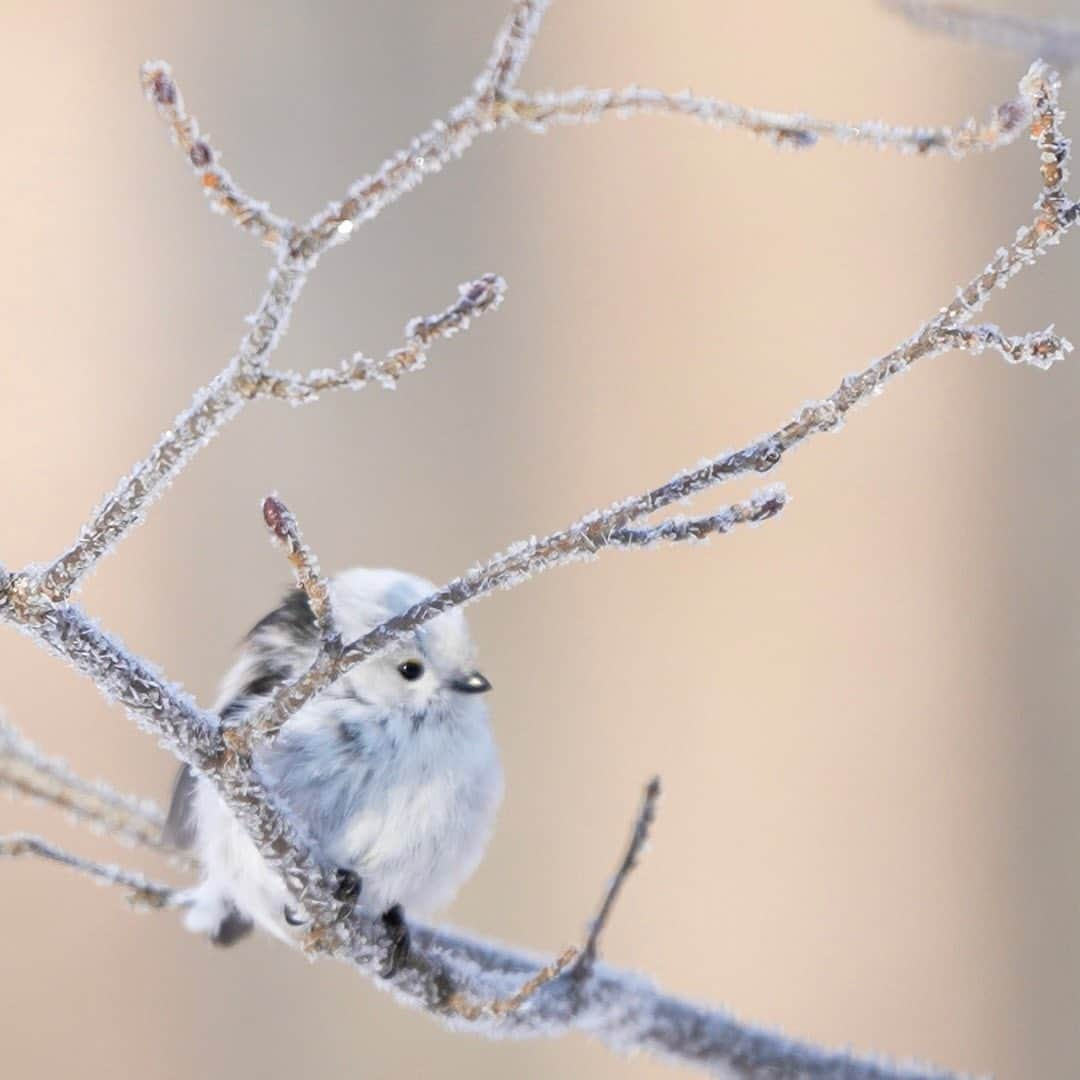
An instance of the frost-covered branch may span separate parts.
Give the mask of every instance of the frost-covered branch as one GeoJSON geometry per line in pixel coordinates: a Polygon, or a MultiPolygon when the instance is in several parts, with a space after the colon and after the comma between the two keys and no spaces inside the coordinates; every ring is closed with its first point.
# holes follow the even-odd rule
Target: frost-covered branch
{"type": "Polygon", "coordinates": [[[497,274],[486,274],[479,279],[459,285],[459,299],[439,314],[414,318],[404,327],[405,345],[390,352],[377,361],[358,353],[331,369],[315,369],[303,375],[291,372],[266,372],[252,383],[250,392],[256,396],[276,397],[295,405],[312,403],[322,393],[338,389],[361,389],[373,382],[386,389],[394,389],[403,375],[420,370],[425,366],[430,346],[437,341],[449,338],[468,328],[473,319],[498,308],[505,296],[506,284],[497,274]]]}
{"type": "Polygon", "coordinates": [[[182,95],[172,75],[171,67],[165,61],[149,61],[141,68],[141,80],[145,92],[169,127],[174,141],[185,155],[213,208],[229,217],[240,227],[256,236],[269,247],[278,247],[294,228],[291,222],[271,212],[267,204],[253,199],[244,192],[222,166],[220,155],[200,132],[197,120],[186,111],[182,95]]]}
{"type": "Polygon", "coordinates": [[[501,123],[522,123],[540,132],[554,123],[569,124],[596,122],[608,115],[667,114],[691,117],[716,127],[738,129],[765,138],[781,148],[805,149],[816,145],[821,138],[921,154],[942,152],[955,159],[976,151],[998,149],[1014,141],[1023,131],[1030,109],[1022,97],[1013,98],[994,109],[989,119],[981,124],[972,118],[954,127],[925,127],[895,126],[880,121],[836,122],[799,113],[787,114],[751,108],[713,98],[632,86],[619,90],[582,88],[560,93],[513,94],[496,104],[496,115],[501,123]]]}
{"type": "MultiPolygon", "coordinates": [[[[656,513],[738,475],[769,472],[812,435],[838,429],[848,412],[921,359],[955,350],[1000,352],[1007,360],[1047,367],[1072,347],[1050,330],[1013,338],[990,326],[969,325],[993,292],[1035,262],[1075,224],[1079,208],[1064,192],[1069,147],[1061,132],[1057,76],[1041,62],[1032,66],[1015,100],[998,109],[988,123],[938,131],[832,124],[639,90],[633,100],[604,90],[525,96],[515,86],[539,25],[543,3],[517,0],[472,96],[301,228],[292,227],[239,192],[186,112],[171,74],[160,64],[147,69],[148,91],[199,174],[216,178],[206,186],[235,200],[222,208],[276,248],[269,284],[235,355],[94,514],[70,549],[43,570],[0,571],[0,616],[73,665],[212,783],[286,885],[312,930],[311,945],[375,975],[388,942],[379,923],[335,899],[333,878],[299,823],[279,807],[252,767],[252,748],[334,679],[432,618],[566,562],[593,557],[605,547],[639,547],[695,540],[774,516],[784,505],[784,492],[776,487],[712,513],[656,520],[656,513]],[[527,540],[449,584],[346,647],[336,643],[329,605],[322,609],[323,647],[312,668],[251,722],[228,728],[67,600],[73,588],[138,521],[185,464],[249,401],[266,395],[303,403],[323,390],[363,385],[372,378],[388,385],[422,364],[427,345],[464,327],[472,316],[495,307],[503,291],[494,275],[463,287],[459,301],[441,314],[410,323],[404,347],[375,362],[357,357],[335,369],[300,374],[275,372],[268,365],[308,275],[326,250],[465,150],[478,135],[520,122],[539,127],[548,119],[582,119],[618,109],[685,112],[803,146],[817,134],[955,154],[1003,145],[1026,125],[1038,147],[1041,173],[1035,219],[915,334],[766,435],[675,475],[666,482],[544,538],[527,540]]],[[[413,926],[411,954],[389,982],[399,999],[460,1025],[494,1034],[547,1035],[580,1028],[621,1049],[643,1049],[729,1077],[894,1080],[942,1076],[929,1070],[898,1068],[805,1046],[736,1021],[719,1009],[679,1001],[638,978],[593,962],[598,934],[644,839],[654,796],[646,798],[635,837],[585,945],[588,960],[572,968],[569,953],[548,964],[454,933],[413,926]]],[[[0,854],[39,854],[166,902],[167,887],[69,855],[34,837],[6,840],[0,854]]],[[[295,565],[299,584],[318,606],[326,586],[292,516],[274,499],[265,517],[295,565]]],[[[30,786],[54,783],[64,799],[79,788],[58,771],[33,765],[30,786]]]]}
{"type": "Polygon", "coordinates": [[[182,891],[150,880],[140,873],[127,870],[117,866],[96,862],[71,853],[35,836],[23,834],[0,836],[0,859],[31,855],[61,864],[104,883],[118,886],[129,891],[131,901],[135,904],[152,908],[159,908],[183,905],[182,891]]]}
{"type": "Polygon", "coordinates": [[[713,514],[689,519],[678,518],[653,526],[637,526],[643,517],[717,483],[722,477],[717,473],[696,486],[686,486],[687,473],[679,473],[664,485],[638,497],[591,514],[567,528],[542,538],[520,542],[417,602],[405,612],[390,619],[336,653],[322,650],[305,674],[281,688],[246,726],[252,739],[272,738],[290,717],[342,675],[450,609],[466,606],[496,591],[512,588],[539,573],[568,563],[594,558],[604,547],[648,547],[663,541],[677,542],[726,533],[738,524],[758,524],[777,515],[788,499],[782,486],[775,486],[713,514]]]}
{"type": "Polygon", "coordinates": [[[476,81],[475,91],[478,102],[488,106],[514,89],[537,36],[544,13],[548,5],[548,0],[514,0],[511,12],[495,43],[487,65],[476,81]]]}
{"type": "Polygon", "coordinates": [[[46,756],[7,721],[0,718],[0,789],[54,805],[73,817],[114,838],[161,852],[186,862],[186,857],[173,851],[162,839],[163,814],[152,802],[118,792],[102,781],[88,781],[78,776],[61,760],[46,756]]]}
{"type": "Polygon", "coordinates": [[[590,926],[587,938],[576,965],[575,975],[587,975],[595,965],[600,938],[605,929],[622,889],[644,851],[654,822],[661,789],[659,777],[654,777],[646,786],[627,848],[615,874],[610,881],[599,909],[590,926]]]}
{"type": "Polygon", "coordinates": [[[274,537],[283,546],[293,570],[297,585],[304,593],[320,634],[323,649],[335,649],[341,641],[335,626],[328,583],[320,570],[317,558],[312,551],[304,542],[296,518],[277,496],[269,496],[264,499],[262,506],[264,521],[274,537]]]}
{"type": "Polygon", "coordinates": [[[288,326],[292,310],[311,271],[327,248],[344,242],[364,223],[464,152],[478,136],[522,121],[535,130],[551,119],[582,120],[611,111],[691,113],[716,124],[746,128],[790,145],[808,145],[820,135],[921,151],[942,150],[954,155],[1007,144],[1026,122],[1026,99],[1005,103],[984,126],[969,122],[955,129],[905,129],[877,123],[855,124],[823,122],[797,113],[787,116],[681,95],[635,89],[619,92],[601,90],[517,95],[516,81],[538,31],[544,0],[516,0],[473,93],[374,172],[353,182],[343,200],[331,202],[300,229],[241,192],[186,110],[177,82],[164,61],[149,62],[143,69],[143,86],[191,163],[215,206],[277,249],[277,259],[268,285],[237,351],[218,377],[200,391],[148,454],[99,506],[71,546],[43,570],[24,578],[24,588],[53,603],[64,601],[103,556],[113,549],[203,446],[253,397],[268,392],[294,402],[308,401],[321,388],[364,384],[365,362],[358,358],[335,371],[314,373],[308,380],[291,375],[266,375],[266,364],[288,326]]]}

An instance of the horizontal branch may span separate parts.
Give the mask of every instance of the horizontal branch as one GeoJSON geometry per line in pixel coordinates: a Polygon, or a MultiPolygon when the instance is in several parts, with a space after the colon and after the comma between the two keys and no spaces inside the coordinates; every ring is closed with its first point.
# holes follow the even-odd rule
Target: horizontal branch
{"type": "Polygon", "coordinates": [[[100,882],[121,887],[129,891],[129,898],[134,904],[157,909],[184,905],[183,891],[150,880],[140,873],[109,864],[99,863],[73,854],[37,837],[24,834],[8,836],[0,836],[0,858],[12,858],[30,855],[52,861],[89,876],[100,882]]]}
{"type": "MultiPolygon", "coordinates": [[[[560,977],[543,983],[525,1007],[495,1017],[482,1011],[469,1023],[468,1030],[497,1037],[551,1037],[575,1030],[590,1034],[620,1053],[646,1051],[680,1065],[700,1068],[718,1077],[746,1080],[952,1080],[949,1073],[923,1066],[889,1064],[879,1057],[864,1058],[850,1051],[832,1051],[789,1039],[779,1033],[745,1023],[724,1010],[668,995],[643,976],[598,963],[585,980],[575,980],[570,969],[560,977]]],[[[446,1018],[451,1025],[460,1028],[463,1019],[447,989],[473,1000],[498,1000],[507,998],[549,966],[525,954],[450,931],[411,924],[411,961],[392,982],[391,989],[400,1002],[446,1018]]],[[[359,945],[346,957],[365,971],[371,970],[369,949],[359,945]]]]}
{"type": "Polygon", "coordinates": [[[1031,110],[1022,97],[1013,98],[997,107],[984,124],[970,119],[955,127],[924,127],[896,126],[877,121],[853,123],[826,120],[799,113],[785,114],[738,105],[714,98],[633,86],[619,90],[582,88],[565,92],[517,93],[497,102],[495,116],[503,123],[522,123],[541,132],[553,123],[568,124],[595,122],[608,115],[666,114],[692,117],[715,127],[739,129],[767,139],[778,146],[796,149],[812,148],[822,137],[842,143],[860,144],[921,154],[942,152],[956,159],[975,151],[992,150],[1006,146],[1022,134],[1031,110]]]}
{"type": "MultiPolygon", "coordinates": [[[[136,525],[184,466],[250,401],[262,397],[278,397],[297,405],[313,403],[321,392],[340,388],[359,389],[373,381],[391,389],[406,372],[422,370],[430,345],[466,329],[473,319],[498,308],[507,289],[503,279],[491,273],[459,287],[459,299],[441,314],[413,319],[406,327],[406,345],[373,362],[359,354],[336,369],[316,370],[305,375],[273,372],[248,362],[243,351],[207,387],[199,389],[191,405],[173,421],[173,425],[158,441],[149,457],[140,462],[101,505],[74,544],[42,571],[20,575],[19,586],[26,594],[24,604],[61,602],[115,545],[136,525]]],[[[279,329],[285,316],[275,316],[272,309],[292,310],[289,290],[300,288],[301,278],[284,271],[275,278],[281,289],[280,294],[273,283],[269,294],[278,297],[272,306],[267,301],[251,333],[256,336],[263,317],[279,329]]]]}

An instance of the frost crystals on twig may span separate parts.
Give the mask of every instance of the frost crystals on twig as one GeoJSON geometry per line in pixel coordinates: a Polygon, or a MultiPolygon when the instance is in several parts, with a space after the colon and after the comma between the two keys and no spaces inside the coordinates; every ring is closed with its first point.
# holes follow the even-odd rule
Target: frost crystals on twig
{"type": "Polygon", "coordinates": [[[522,123],[540,132],[553,123],[568,124],[595,122],[607,115],[665,114],[692,117],[716,127],[740,129],[785,148],[806,149],[815,146],[821,138],[922,154],[941,152],[958,159],[972,152],[994,150],[1012,143],[1022,132],[1030,109],[1023,97],[1014,98],[998,106],[984,124],[972,118],[955,127],[908,127],[885,124],[879,121],[835,122],[800,113],[787,114],[750,108],[714,98],[633,86],[620,90],[582,88],[562,93],[514,93],[496,105],[496,115],[502,123],[522,123]]]}
{"type": "Polygon", "coordinates": [[[267,372],[251,384],[250,392],[255,396],[273,396],[297,405],[313,402],[323,392],[344,388],[359,390],[372,381],[387,389],[394,389],[402,376],[423,369],[427,359],[427,351],[434,342],[451,337],[468,328],[472,320],[498,308],[506,294],[506,282],[498,275],[489,273],[476,280],[460,285],[458,300],[439,314],[414,318],[405,327],[405,345],[392,351],[380,360],[371,360],[359,352],[333,369],[315,369],[304,375],[291,372],[267,372]]]}
{"type": "Polygon", "coordinates": [[[685,522],[680,519],[650,527],[630,528],[648,515],[725,479],[722,473],[710,474],[695,485],[686,484],[687,473],[679,473],[665,484],[645,494],[591,514],[560,532],[520,542],[481,566],[474,568],[347,645],[339,656],[321,653],[303,675],[283,688],[244,726],[263,738],[273,738],[291,716],[344,673],[446,611],[472,603],[498,589],[510,589],[533,576],[561,565],[594,557],[605,547],[647,547],[662,540],[683,541],[698,539],[711,533],[724,534],[737,524],[756,524],[776,516],[786,505],[786,494],[781,485],[753,495],[748,501],[727,507],[715,514],[685,522]]]}
{"type": "Polygon", "coordinates": [[[335,627],[328,583],[321,573],[316,556],[304,542],[296,519],[283,502],[272,494],[264,499],[262,506],[264,520],[273,535],[283,546],[293,570],[297,585],[304,593],[319,631],[322,647],[335,652],[340,644],[340,637],[335,627]]]}
{"type": "Polygon", "coordinates": [[[660,778],[655,776],[646,787],[627,849],[607,889],[598,913],[590,925],[588,936],[574,969],[574,975],[584,976],[590,973],[597,956],[599,941],[626,880],[634,869],[647,844],[661,791],[660,778]]]}
{"type": "Polygon", "coordinates": [[[220,163],[220,156],[200,132],[197,120],[186,111],[181,93],[173,77],[170,66],[165,61],[149,61],[141,68],[141,80],[145,92],[169,126],[174,140],[184,153],[200,181],[204,192],[215,210],[230,217],[240,227],[256,236],[269,246],[277,247],[292,230],[292,223],[271,212],[267,204],[253,199],[240,188],[220,163]]]}
{"type": "Polygon", "coordinates": [[[79,777],[63,761],[46,756],[7,721],[0,717],[0,788],[51,804],[113,837],[173,856],[177,854],[162,840],[163,814],[152,803],[118,792],[100,781],[92,782],[79,777]]]}
{"type": "Polygon", "coordinates": [[[131,901],[136,905],[154,908],[177,906],[183,904],[183,891],[152,881],[139,873],[116,866],[96,862],[73,854],[37,837],[24,834],[17,834],[8,836],[0,836],[0,858],[31,855],[55,862],[90,876],[103,883],[111,884],[129,890],[131,901]]]}

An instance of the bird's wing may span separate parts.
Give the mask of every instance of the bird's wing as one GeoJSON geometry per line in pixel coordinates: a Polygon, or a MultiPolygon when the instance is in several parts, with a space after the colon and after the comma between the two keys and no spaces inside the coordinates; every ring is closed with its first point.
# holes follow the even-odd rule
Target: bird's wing
{"type": "MultiPolygon", "coordinates": [[[[245,652],[226,677],[222,697],[216,709],[223,722],[234,718],[269,696],[300,667],[301,662],[313,648],[316,637],[315,622],[305,593],[294,589],[285,598],[281,605],[261,620],[247,635],[245,652]]],[[[188,850],[194,846],[197,827],[193,804],[197,783],[196,773],[189,765],[183,765],[178,772],[173,786],[169,809],[163,831],[163,840],[177,849],[188,850]]]]}
{"type": "Polygon", "coordinates": [[[163,838],[166,843],[180,850],[189,850],[195,845],[196,827],[192,805],[196,788],[196,777],[191,767],[185,764],[178,770],[173,786],[168,813],[163,829],[163,838]]]}

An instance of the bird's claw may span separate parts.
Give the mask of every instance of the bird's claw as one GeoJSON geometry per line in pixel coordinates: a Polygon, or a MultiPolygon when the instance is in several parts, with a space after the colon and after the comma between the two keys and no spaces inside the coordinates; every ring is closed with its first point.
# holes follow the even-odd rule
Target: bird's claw
{"type": "Polygon", "coordinates": [[[357,900],[361,893],[362,883],[358,875],[349,869],[339,868],[336,872],[336,883],[333,894],[335,899],[340,903],[351,906],[357,900]]]}
{"type": "Polygon", "coordinates": [[[408,958],[410,947],[410,936],[403,910],[399,904],[395,904],[382,915],[382,924],[390,940],[388,952],[379,973],[382,978],[393,978],[408,958]]]}

